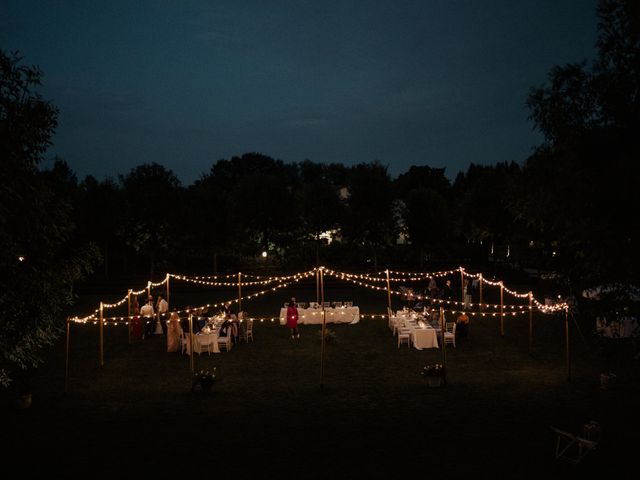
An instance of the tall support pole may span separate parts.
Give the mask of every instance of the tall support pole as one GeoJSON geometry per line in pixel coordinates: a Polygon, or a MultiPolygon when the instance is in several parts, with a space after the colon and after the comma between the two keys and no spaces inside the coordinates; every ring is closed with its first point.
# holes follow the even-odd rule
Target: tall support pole
{"type": "Polygon", "coordinates": [[[191,312],[189,312],[189,317],[188,315],[189,320],[190,352],[190,370],[193,375],[194,372],[194,345],[193,322],[193,316],[191,312]]]}
{"type": "Polygon", "coordinates": [[[503,338],[504,336],[504,304],[503,300],[504,286],[501,280],[500,285],[500,334],[503,338]]]}
{"type": "Polygon", "coordinates": [[[317,267],[315,272],[316,278],[316,303],[320,304],[320,288],[319,284],[320,280],[320,271],[317,267]]]}
{"type": "Polygon", "coordinates": [[[446,376],[447,368],[446,370],[447,360],[446,350],[445,333],[446,329],[445,328],[445,322],[444,309],[441,305],[440,310],[440,322],[441,332],[442,354],[442,365],[444,370],[444,374],[443,381],[446,386],[446,376]]]}
{"type": "Polygon", "coordinates": [[[465,306],[465,299],[464,280],[464,268],[459,266],[461,283],[460,282],[461,288],[461,305],[465,306]]]}
{"type": "Polygon", "coordinates": [[[390,273],[388,269],[386,271],[385,269],[386,277],[387,288],[388,298],[388,310],[390,313],[391,309],[391,301],[390,282],[390,273]]]}
{"type": "Polygon", "coordinates": [[[147,288],[147,302],[151,296],[151,281],[148,281],[147,288]]]}
{"type": "Polygon", "coordinates": [[[567,382],[571,382],[571,371],[570,346],[569,327],[568,314],[568,310],[569,309],[565,308],[565,326],[566,348],[566,353],[567,375],[567,382]]]}
{"type": "Polygon", "coordinates": [[[530,356],[532,354],[533,334],[533,294],[530,290],[529,295],[529,352],[530,356]]]}
{"type": "Polygon", "coordinates": [[[66,332],[65,355],[65,385],[64,390],[65,394],[68,393],[69,375],[69,358],[70,336],[70,319],[71,318],[67,317],[66,326],[66,332]]]}
{"type": "Polygon", "coordinates": [[[241,272],[238,272],[238,315],[242,310],[242,300],[241,281],[241,272]]]}
{"type": "Polygon", "coordinates": [[[128,342],[130,346],[132,342],[132,320],[131,301],[131,297],[132,289],[129,289],[127,295],[127,312],[128,338],[128,342]]]}
{"type": "Polygon", "coordinates": [[[481,272],[479,275],[479,309],[482,310],[483,308],[483,276],[481,272]]]}
{"type": "Polygon", "coordinates": [[[170,305],[170,275],[168,272],[166,275],[166,300],[169,305],[170,305]]]}
{"type": "Polygon", "coordinates": [[[324,387],[324,359],[325,343],[326,323],[326,319],[324,303],[324,279],[323,268],[325,267],[320,267],[319,275],[320,281],[320,295],[322,308],[321,310],[322,318],[321,341],[321,369],[320,388],[323,389],[324,387]]]}
{"type": "Polygon", "coordinates": [[[104,310],[103,302],[100,302],[99,315],[99,330],[100,350],[100,354],[99,363],[100,367],[104,367],[104,336],[103,331],[104,323],[103,308],[104,310]]]}

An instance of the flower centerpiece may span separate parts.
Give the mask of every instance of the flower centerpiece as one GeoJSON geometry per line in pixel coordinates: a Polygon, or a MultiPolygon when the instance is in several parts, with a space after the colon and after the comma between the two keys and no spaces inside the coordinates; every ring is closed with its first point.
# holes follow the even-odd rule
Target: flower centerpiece
{"type": "Polygon", "coordinates": [[[204,392],[209,391],[212,387],[214,383],[215,379],[215,375],[216,367],[214,367],[213,371],[201,369],[193,375],[192,388],[194,391],[199,387],[200,390],[204,392]]]}
{"type": "MultiPolygon", "coordinates": [[[[325,342],[331,342],[336,340],[336,332],[328,328],[324,328],[324,338],[325,342]]],[[[317,332],[320,339],[321,341],[322,339],[322,329],[317,332]]]]}
{"type": "Polygon", "coordinates": [[[440,386],[444,383],[444,379],[446,374],[445,369],[443,365],[439,363],[424,366],[422,372],[423,377],[427,380],[430,386],[440,386]]]}

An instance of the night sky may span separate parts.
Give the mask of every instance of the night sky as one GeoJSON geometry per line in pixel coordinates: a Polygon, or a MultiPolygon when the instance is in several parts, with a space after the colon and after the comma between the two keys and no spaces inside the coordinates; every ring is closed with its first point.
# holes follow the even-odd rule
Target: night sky
{"type": "Polygon", "coordinates": [[[354,163],[381,161],[394,177],[416,164],[445,168],[450,179],[472,162],[487,164],[503,161],[523,162],[542,138],[533,129],[525,104],[529,87],[541,85],[554,65],[594,58],[596,34],[595,0],[257,1],[132,0],[90,1],[1,0],[0,7],[0,49],[21,51],[25,64],[38,64],[45,74],[42,94],[59,108],[59,128],[46,158],[63,157],[78,175],[115,176],[143,163],[157,162],[171,169],[187,185],[208,171],[216,160],[255,151],[288,162],[302,161],[354,163]]]}

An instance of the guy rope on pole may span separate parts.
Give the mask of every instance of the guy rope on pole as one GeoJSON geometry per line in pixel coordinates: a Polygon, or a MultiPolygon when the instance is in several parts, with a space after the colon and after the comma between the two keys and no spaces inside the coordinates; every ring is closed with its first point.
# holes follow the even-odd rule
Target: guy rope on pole
{"type": "Polygon", "coordinates": [[[532,318],[533,312],[533,294],[530,290],[528,295],[529,297],[529,353],[531,356],[532,352],[532,347],[533,339],[532,341],[533,329],[533,322],[532,318]]]}
{"type": "Polygon", "coordinates": [[[387,291],[388,297],[388,311],[391,311],[391,298],[390,281],[390,277],[389,275],[390,273],[388,269],[385,270],[386,276],[387,291]]]}
{"type": "Polygon", "coordinates": [[[64,390],[65,394],[68,392],[69,374],[69,357],[70,335],[70,319],[71,318],[67,317],[66,324],[66,331],[65,364],[65,386],[64,390]]]}
{"type": "Polygon", "coordinates": [[[479,275],[479,310],[481,311],[483,308],[483,276],[481,272],[479,275]]]}
{"type": "Polygon", "coordinates": [[[168,272],[166,275],[166,299],[167,303],[169,306],[168,308],[170,308],[170,274],[168,272]]]}
{"type": "Polygon", "coordinates": [[[444,307],[440,306],[440,323],[441,331],[442,353],[442,362],[443,370],[444,374],[443,379],[444,384],[446,385],[446,377],[447,373],[446,364],[447,360],[446,351],[446,346],[445,333],[446,329],[445,326],[444,307]]]}
{"type": "Polygon", "coordinates": [[[326,322],[326,316],[324,304],[324,279],[323,268],[325,267],[320,267],[319,275],[320,283],[320,292],[322,309],[321,310],[322,318],[321,341],[321,369],[320,388],[323,389],[324,387],[324,356],[325,344],[326,322]]]}
{"type": "Polygon", "coordinates": [[[103,312],[104,306],[103,302],[100,302],[99,313],[99,329],[100,351],[99,364],[102,368],[104,365],[104,336],[103,332],[104,322],[104,317],[103,312]]]}
{"type": "Polygon", "coordinates": [[[241,310],[242,312],[242,302],[241,283],[241,272],[238,272],[238,315],[239,317],[241,310]]]}
{"type": "Polygon", "coordinates": [[[188,316],[189,320],[189,337],[190,335],[189,341],[190,345],[189,349],[190,357],[190,370],[192,375],[194,372],[194,348],[193,321],[193,317],[191,312],[190,311],[188,316]]]}
{"type": "Polygon", "coordinates": [[[565,325],[566,347],[566,353],[567,375],[567,382],[571,382],[571,373],[570,350],[570,344],[569,329],[568,312],[568,308],[565,308],[565,325]]]}
{"type": "Polygon", "coordinates": [[[504,303],[503,299],[504,289],[504,285],[502,281],[500,281],[500,333],[501,337],[504,337],[504,303]]]}

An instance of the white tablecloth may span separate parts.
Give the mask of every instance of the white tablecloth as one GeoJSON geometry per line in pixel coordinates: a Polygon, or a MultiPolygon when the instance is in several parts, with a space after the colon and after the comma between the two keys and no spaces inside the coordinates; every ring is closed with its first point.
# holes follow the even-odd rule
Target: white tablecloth
{"type": "MultiPolygon", "coordinates": [[[[326,323],[347,323],[354,324],[359,322],[359,307],[355,306],[350,307],[325,308],[326,323]]],[[[322,308],[298,308],[299,324],[322,324],[322,308]]],[[[280,323],[285,326],[286,323],[286,308],[281,308],[280,313],[280,323]]]]}
{"type": "MultiPolygon", "coordinates": [[[[200,332],[194,335],[195,353],[202,353],[207,351],[207,345],[210,345],[210,351],[213,353],[220,353],[218,345],[218,336],[217,332],[205,334],[200,332]]],[[[188,333],[186,336],[187,341],[186,352],[189,355],[191,350],[190,345],[190,336],[188,333]]]]}
{"type": "Polygon", "coordinates": [[[420,350],[424,348],[439,348],[436,329],[431,328],[422,328],[418,327],[411,330],[411,338],[413,345],[416,349],[420,350]]]}

